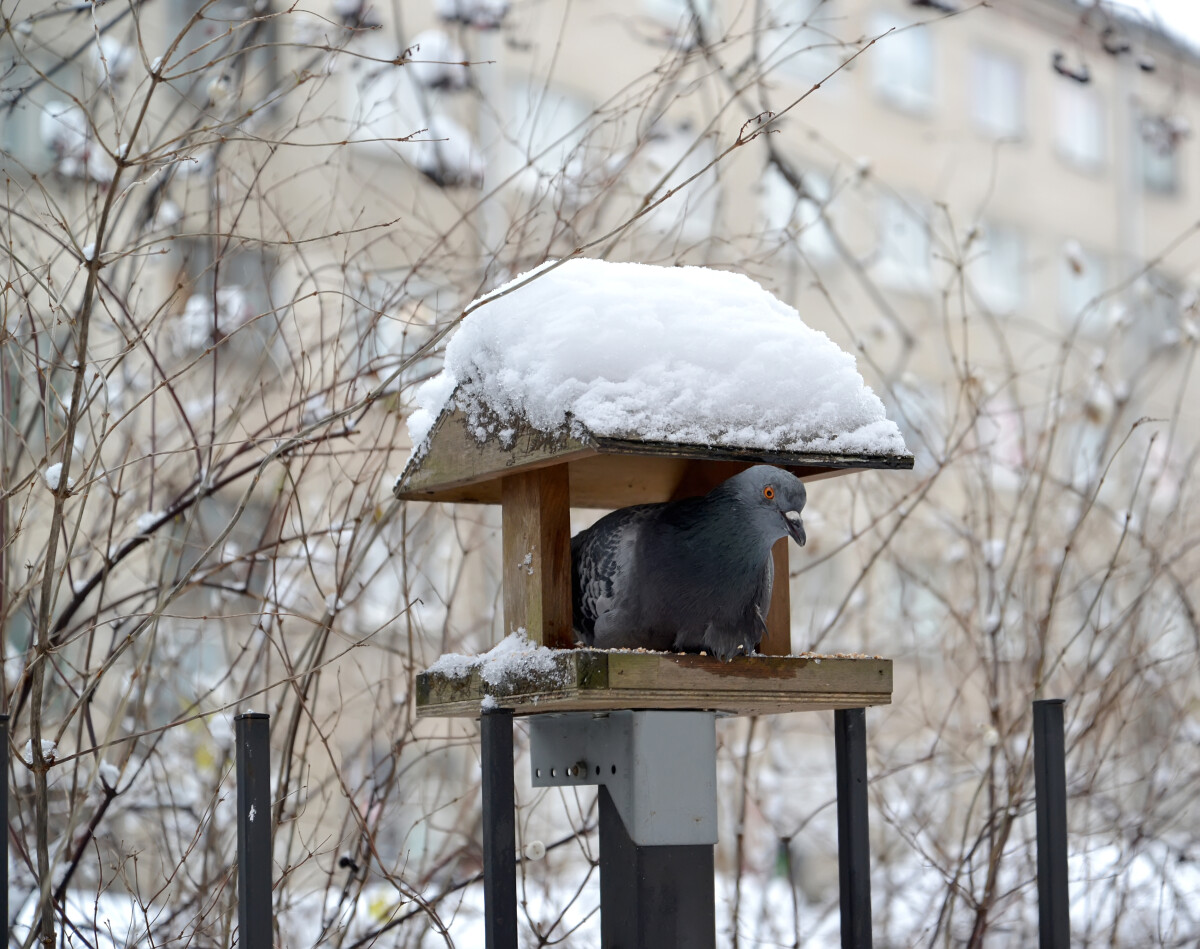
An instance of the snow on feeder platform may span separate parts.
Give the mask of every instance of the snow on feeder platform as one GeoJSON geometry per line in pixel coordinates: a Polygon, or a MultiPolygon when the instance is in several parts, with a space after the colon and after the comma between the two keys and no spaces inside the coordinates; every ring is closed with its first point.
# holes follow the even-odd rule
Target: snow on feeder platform
{"type": "MultiPolygon", "coordinates": [[[[518,678],[518,687],[491,684],[477,673],[451,675],[438,664],[418,678],[418,715],[476,715],[485,699],[521,714],[603,708],[693,708],[735,713],[859,707],[890,702],[891,662],[874,657],[790,657],[790,609],[787,580],[774,584],[762,654],[725,662],[699,655],[573,649],[569,507],[610,508],[700,495],[753,464],[772,464],[808,481],[861,469],[909,469],[914,459],[878,397],[865,385],[852,356],[803,322],[798,313],[745,276],[698,267],[672,268],[577,259],[532,270],[476,302],[447,345],[444,370],[417,390],[418,408],[408,422],[414,450],[393,491],[398,499],[502,504],[505,629],[523,631],[533,645],[559,650],[544,677],[518,678]]],[[[774,547],[775,577],[788,577],[786,538],[774,547]]]]}

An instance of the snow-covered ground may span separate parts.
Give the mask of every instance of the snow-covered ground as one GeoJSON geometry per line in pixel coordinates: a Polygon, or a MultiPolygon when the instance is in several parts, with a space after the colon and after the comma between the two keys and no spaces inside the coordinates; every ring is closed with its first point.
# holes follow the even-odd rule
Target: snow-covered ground
{"type": "MultiPolygon", "coordinates": [[[[1126,945],[1193,945],[1200,936],[1200,867],[1170,858],[1166,848],[1152,844],[1131,858],[1110,845],[1071,857],[1070,882],[1073,944],[1126,945]]],[[[366,938],[369,945],[452,946],[470,949],[484,945],[483,887],[478,883],[439,899],[436,892],[421,893],[429,912],[390,885],[370,884],[357,899],[342,900],[335,894],[285,895],[276,907],[281,947],[296,949],[328,943],[334,932],[347,944],[366,938]],[[380,929],[407,916],[385,934],[380,929]]],[[[599,874],[587,866],[576,846],[568,845],[518,869],[519,945],[538,946],[535,929],[574,949],[597,949],[600,945],[599,874]]],[[[739,945],[750,947],[803,946],[812,949],[835,949],[840,945],[837,895],[812,903],[783,876],[747,874],[742,879],[738,917],[739,945]]],[[[74,931],[67,934],[65,944],[103,949],[126,949],[147,945],[185,945],[177,927],[169,932],[170,907],[145,904],[111,890],[98,895],[71,891],[66,908],[74,931]]],[[[892,880],[903,880],[902,898],[887,897],[878,866],[874,877],[875,940],[878,945],[925,945],[946,894],[940,872],[913,856],[885,870],[892,880]]],[[[995,916],[990,945],[1018,947],[1037,944],[1036,884],[1033,878],[1005,880],[1012,897],[995,916]]],[[[717,944],[732,944],[733,879],[719,873],[716,882],[717,944]]],[[[35,914],[33,899],[16,906],[12,937],[23,941],[35,914]]]]}

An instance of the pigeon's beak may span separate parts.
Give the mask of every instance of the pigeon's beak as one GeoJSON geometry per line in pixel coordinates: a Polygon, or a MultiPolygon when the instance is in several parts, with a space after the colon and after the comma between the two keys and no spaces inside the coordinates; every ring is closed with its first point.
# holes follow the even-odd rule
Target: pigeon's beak
{"type": "Polygon", "coordinates": [[[806,542],[806,535],[799,511],[790,510],[785,512],[784,516],[787,529],[789,534],[800,546],[804,546],[806,542]]]}

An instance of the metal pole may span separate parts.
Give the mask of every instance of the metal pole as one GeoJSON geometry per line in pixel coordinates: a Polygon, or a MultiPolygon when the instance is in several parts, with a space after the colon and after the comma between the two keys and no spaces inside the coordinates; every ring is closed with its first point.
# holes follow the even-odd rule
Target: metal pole
{"type": "Polygon", "coordinates": [[[842,949],[871,949],[872,943],[865,713],[863,708],[835,710],[835,740],[841,937],[842,949]]]}
{"type": "Polygon", "coordinates": [[[3,833],[3,842],[0,848],[0,928],[0,945],[7,946],[9,941],[8,857],[9,795],[8,789],[9,761],[9,725],[10,717],[8,713],[0,713],[0,767],[3,773],[3,791],[0,795],[0,827],[3,833]]]}
{"type": "Polygon", "coordinates": [[[639,846],[632,841],[607,786],[599,787],[600,882],[601,904],[601,949],[659,949],[663,947],[686,947],[690,949],[715,949],[714,847],[710,844],[639,846]]]}
{"type": "Polygon", "coordinates": [[[240,949],[271,949],[273,935],[272,912],[272,836],[271,780],[269,750],[269,715],[262,713],[246,713],[235,717],[238,859],[238,916],[240,949]]]}
{"type": "Polygon", "coordinates": [[[513,713],[507,709],[492,709],[481,712],[481,740],[483,847],[486,948],[491,949],[517,949],[515,822],[513,751],[513,713]]]}
{"type": "Polygon", "coordinates": [[[1070,940],[1069,901],[1067,878],[1067,810],[1064,725],[1064,699],[1047,699],[1033,701],[1033,724],[1037,846],[1037,872],[1039,911],[1039,946],[1043,949],[1067,949],[1070,940]]]}

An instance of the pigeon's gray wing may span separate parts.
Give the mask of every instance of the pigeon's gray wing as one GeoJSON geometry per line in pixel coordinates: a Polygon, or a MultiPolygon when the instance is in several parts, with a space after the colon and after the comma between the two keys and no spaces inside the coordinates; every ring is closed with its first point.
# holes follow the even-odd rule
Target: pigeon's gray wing
{"type": "Polygon", "coordinates": [[[752,594],[748,601],[744,599],[736,614],[725,616],[725,623],[712,623],[705,630],[703,640],[706,649],[726,662],[737,655],[750,655],[756,652],[767,631],[766,620],[770,605],[774,571],[773,558],[768,555],[754,582],[752,594]]]}
{"type": "MultiPolygon", "coordinates": [[[[774,571],[774,556],[769,556],[766,560],[764,568],[760,576],[756,597],[754,625],[758,633],[758,637],[755,641],[755,649],[767,632],[766,619],[770,604],[773,587],[774,571]]],[[[783,578],[785,583],[787,578],[783,578]]]]}
{"type": "Polygon", "coordinates": [[[640,505],[614,511],[572,539],[572,585],[574,624],[579,637],[588,645],[592,645],[595,639],[597,619],[616,608],[635,582],[636,573],[635,550],[640,530],[646,521],[653,517],[658,505],[640,505]]]}

